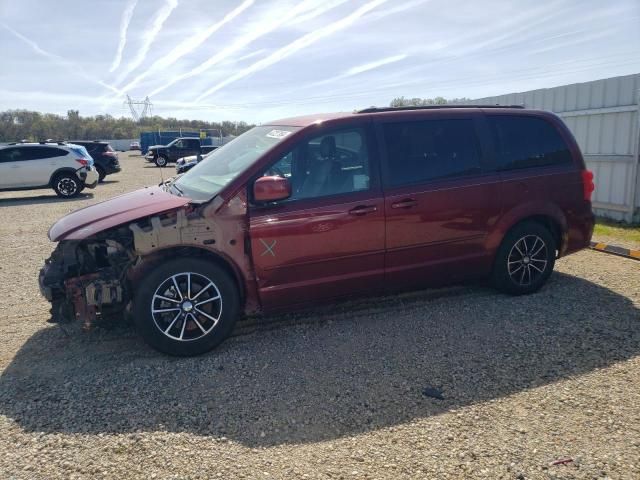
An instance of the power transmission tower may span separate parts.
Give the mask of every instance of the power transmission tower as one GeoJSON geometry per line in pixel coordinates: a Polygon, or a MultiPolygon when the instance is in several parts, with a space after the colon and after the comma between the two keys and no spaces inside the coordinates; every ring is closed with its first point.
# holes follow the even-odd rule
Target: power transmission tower
{"type": "Polygon", "coordinates": [[[148,96],[143,100],[134,100],[127,94],[127,100],[123,103],[128,106],[132,116],[137,123],[140,119],[145,118],[150,115],[153,106],[148,96]],[[139,114],[137,107],[142,106],[142,110],[139,114]]]}

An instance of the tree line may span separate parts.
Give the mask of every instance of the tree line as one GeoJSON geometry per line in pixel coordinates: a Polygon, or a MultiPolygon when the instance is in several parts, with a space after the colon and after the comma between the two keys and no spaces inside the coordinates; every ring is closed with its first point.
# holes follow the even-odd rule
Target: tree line
{"type": "Polygon", "coordinates": [[[416,97],[412,98],[406,98],[402,96],[393,99],[390,103],[390,107],[422,106],[452,104],[462,103],[470,101],[471,99],[464,97],[460,98],[446,99],[440,96],[433,98],[420,98],[416,97]]]}
{"type": "Polygon", "coordinates": [[[144,131],[186,129],[198,131],[202,129],[215,129],[222,130],[223,135],[239,135],[253,126],[244,122],[233,122],[229,121],[215,122],[209,122],[197,120],[179,120],[175,118],[154,116],[144,118],[137,122],[132,119],[123,117],[117,118],[110,115],[81,116],[78,110],[69,110],[66,116],[25,110],[9,110],[0,113],[0,142],[8,142],[24,140],[31,141],[40,141],[48,139],[61,140],[67,140],[126,139],[139,138],[140,132],[144,131]]]}

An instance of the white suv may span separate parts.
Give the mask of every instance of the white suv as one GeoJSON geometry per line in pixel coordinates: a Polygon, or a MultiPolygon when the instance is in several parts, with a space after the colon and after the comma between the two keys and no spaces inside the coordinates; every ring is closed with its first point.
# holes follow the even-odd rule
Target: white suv
{"type": "Polygon", "coordinates": [[[43,143],[13,143],[5,145],[0,145],[0,190],[14,190],[44,188],[52,188],[58,196],[68,198],[77,196],[85,187],[93,188],[97,185],[99,177],[92,158],[84,147],[78,145],[61,142],[57,143],[43,143]]]}

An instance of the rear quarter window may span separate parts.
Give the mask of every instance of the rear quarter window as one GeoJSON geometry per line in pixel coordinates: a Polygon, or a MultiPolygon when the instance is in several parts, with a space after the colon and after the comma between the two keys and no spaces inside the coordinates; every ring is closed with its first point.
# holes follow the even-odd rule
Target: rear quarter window
{"type": "Polygon", "coordinates": [[[570,165],[573,161],[571,153],[568,146],[554,125],[541,117],[526,116],[494,115],[487,118],[493,134],[496,147],[496,170],[509,170],[559,165],[570,165]]]}

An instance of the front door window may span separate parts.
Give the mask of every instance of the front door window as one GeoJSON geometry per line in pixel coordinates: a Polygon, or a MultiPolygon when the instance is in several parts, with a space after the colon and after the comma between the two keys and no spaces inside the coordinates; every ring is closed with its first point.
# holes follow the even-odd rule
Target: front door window
{"type": "Polygon", "coordinates": [[[283,176],[289,179],[292,185],[292,195],[288,201],[329,196],[361,191],[369,189],[370,177],[369,157],[366,145],[364,131],[358,128],[333,132],[319,136],[303,142],[285,155],[275,164],[265,171],[264,175],[276,175],[283,176]]]}

